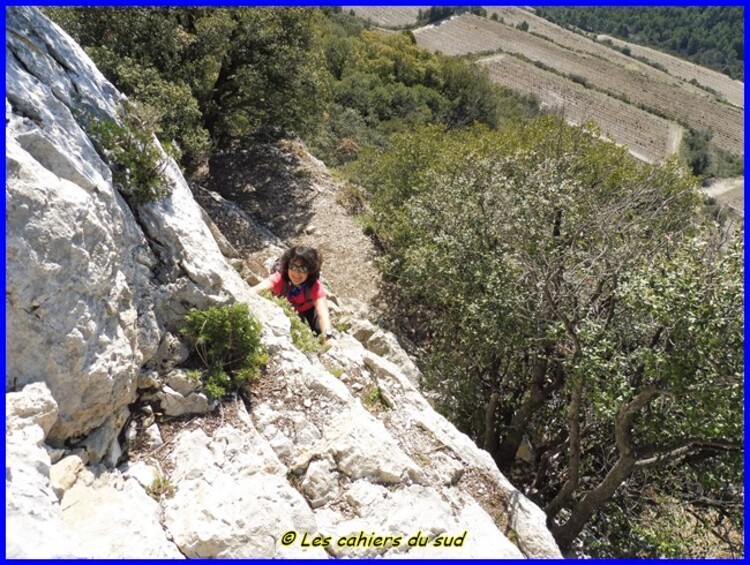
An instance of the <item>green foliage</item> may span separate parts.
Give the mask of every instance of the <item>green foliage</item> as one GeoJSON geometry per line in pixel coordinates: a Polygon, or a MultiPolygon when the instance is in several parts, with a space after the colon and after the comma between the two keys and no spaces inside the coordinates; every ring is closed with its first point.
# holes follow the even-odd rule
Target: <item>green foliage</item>
{"type": "Polygon", "coordinates": [[[164,165],[163,158],[156,144],[152,128],[140,118],[139,112],[135,106],[126,104],[120,112],[119,121],[108,119],[99,119],[89,114],[83,114],[84,125],[97,150],[111,168],[114,182],[120,191],[139,205],[167,196],[172,190],[164,177],[164,165]]]}
{"type": "Polygon", "coordinates": [[[417,22],[417,26],[422,26],[457,15],[464,13],[471,13],[481,17],[487,17],[487,12],[485,8],[476,6],[472,7],[446,6],[433,6],[425,10],[420,9],[418,13],[417,22]]]}
{"type": "Polygon", "coordinates": [[[371,413],[379,413],[389,408],[387,403],[383,397],[381,390],[376,384],[374,384],[367,387],[363,392],[361,397],[361,401],[364,407],[371,413]]]}
{"type": "Polygon", "coordinates": [[[491,83],[485,69],[467,60],[444,57],[418,48],[409,34],[385,34],[342,23],[347,20],[339,15],[321,27],[322,44],[331,78],[332,103],[325,117],[322,130],[306,139],[312,150],[330,165],[338,166],[356,159],[363,148],[387,146],[390,135],[411,130],[422,125],[443,123],[455,128],[463,127],[476,121],[496,128],[512,114],[516,117],[538,111],[538,104],[491,83]]]}
{"type": "Polygon", "coordinates": [[[160,474],[155,478],[151,484],[146,490],[147,494],[158,501],[163,498],[172,498],[177,490],[168,478],[160,474]]]}
{"type": "MultiPolygon", "coordinates": [[[[445,123],[452,127],[463,127],[476,121],[497,127],[512,114],[517,116],[539,111],[535,104],[491,83],[484,68],[468,61],[444,57],[418,48],[411,32],[387,34],[369,30],[366,23],[339,10],[287,8],[50,8],[45,11],[80,43],[114,85],[154,115],[154,130],[190,174],[200,169],[214,147],[226,148],[248,137],[273,138],[284,135],[301,135],[315,154],[334,167],[356,159],[362,147],[386,147],[390,135],[427,124],[445,123]]],[[[485,15],[480,7],[437,7],[428,11],[434,17],[467,11],[485,15]]]]}
{"type": "MultiPolygon", "coordinates": [[[[586,447],[581,449],[581,478],[562,504],[575,516],[591,516],[574,503],[591,493],[622,455],[615,439],[633,436],[633,450],[649,478],[668,472],[673,481],[659,485],[672,497],[676,480],[696,486],[707,470],[700,465],[725,457],[736,464],[720,467],[714,487],[741,484],[736,450],[742,439],[742,235],[724,245],[714,222],[702,222],[695,179],[673,161],[656,166],[639,163],[615,145],[598,140],[594,125],[571,129],[559,119],[549,116],[499,131],[477,126],[454,132],[434,126],[395,136],[388,150],[365,150],[349,171],[368,193],[375,232],[384,250],[383,273],[393,285],[398,318],[413,317],[426,329],[414,336],[428,353],[425,375],[430,386],[438,390],[442,408],[462,430],[486,446],[502,469],[513,469],[519,440],[528,435],[539,452],[564,454],[552,464],[533,469],[544,488],[537,501],[544,506],[559,492],[572,463],[566,438],[572,434],[569,412],[576,389],[582,393],[578,416],[586,447]],[[653,386],[660,391],[628,420],[622,411],[653,386]],[[686,442],[689,457],[673,455],[670,447],[686,442]]],[[[607,502],[601,496],[593,507],[607,502]]]]}
{"type": "Polygon", "coordinates": [[[345,369],[342,367],[337,366],[334,366],[330,367],[326,367],[329,373],[334,376],[334,377],[339,378],[345,373],[345,369]]]}
{"type": "Polygon", "coordinates": [[[302,320],[289,301],[281,297],[277,297],[268,292],[263,292],[262,296],[280,306],[291,322],[291,333],[292,341],[296,348],[306,354],[311,354],[320,353],[328,349],[312,331],[306,321],[302,320]]]}
{"type": "Polygon", "coordinates": [[[315,30],[318,10],[291,8],[49,8],[45,12],[70,33],[89,53],[108,78],[129,97],[153,107],[159,116],[159,133],[173,140],[182,152],[182,164],[192,172],[207,158],[211,142],[224,147],[250,136],[277,136],[285,132],[301,134],[314,130],[318,125],[327,101],[327,77],[315,30]]]}
{"type": "Polygon", "coordinates": [[[537,8],[536,14],[564,26],[574,26],[589,32],[610,34],[629,41],[657,48],[726,74],[733,78],[742,80],[744,68],[744,45],[743,8],[739,6],[700,6],[650,7],[537,8]]]}
{"type": "Polygon", "coordinates": [[[702,130],[688,129],[682,140],[679,152],[681,161],[689,168],[694,175],[704,178],[710,178],[714,177],[723,178],[743,175],[744,166],[743,159],[717,147],[711,142],[712,134],[709,130],[702,130]]]}
{"type": "Polygon", "coordinates": [[[182,332],[191,342],[202,363],[207,369],[204,381],[204,391],[209,397],[219,399],[232,390],[237,390],[258,378],[261,368],[269,359],[261,340],[261,325],[250,313],[246,304],[235,305],[211,307],[205,310],[193,309],[187,314],[182,332]]]}
{"type": "Polygon", "coordinates": [[[176,148],[176,160],[184,166],[188,172],[193,172],[208,159],[211,147],[208,131],[203,127],[203,116],[188,85],[179,79],[172,81],[165,80],[154,67],[145,67],[129,57],[121,57],[108,46],[92,47],[86,48],[90,56],[96,61],[99,68],[121,91],[132,94],[132,98],[139,106],[152,109],[154,130],[157,136],[165,147],[170,144],[176,148]]]}

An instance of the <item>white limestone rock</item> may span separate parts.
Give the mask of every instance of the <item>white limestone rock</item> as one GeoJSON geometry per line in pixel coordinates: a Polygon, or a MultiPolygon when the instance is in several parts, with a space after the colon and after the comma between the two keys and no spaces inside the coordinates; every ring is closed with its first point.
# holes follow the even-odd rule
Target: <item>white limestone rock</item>
{"type": "Polygon", "coordinates": [[[155,465],[152,465],[144,461],[138,461],[134,463],[127,463],[120,467],[119,469],[124,477],[134,479],[145,489],[150,488],[158,478],[162,477],[163,475],[155,465]]]}
{"type": "Polygon", "coordinates": [[[176,369],[167,374],[164,380],[169,387],[181,395],[186,397],[200,388],[200,381],[197,379],[191,378],[186,371],[180,369],[176,369]]]}
{"type": "Polygon", "coordinates": [[[83,470],[84,466],[83,462],[79,456],[75,455],[71,455],[62,459],[51,467],[50,472],[50,478],[53,489],[61,501],[65,492],[71,488],[76,482],[79,473],[83,470]]]}
{"type": "Polygon", "coordinates": [[[82,551],[76,557],[100,559],[127,558],[175,559],[184,557],[170,540],[161,525],[159,504],[147,494],[142,486],[135,479],[126,479],[117,471],[107,471],[100,468],[93,472],[87,469],[83,472],[89,475],[85,480],[77,482],[65,495],[62,501],[63,519],[82,551]]]}
{"type": "Polygon", "coordinates": [[[184,396],[170,387],[166,385],[156,395],[165,414],[174,417],[194,413],[200,414],[209,412],[216,404],[210,403],[206,395],[202,393],[191,392],[186,396],[184,396]]]}
{"type": "Polygon", "coordinates": [[[300,485],[303,493],[306,497],[313,509],[321,506],[336,499],[339,495],[338,478],[334,472],[336,468],[335,462],[329,457],[328,457],[311,462],[308,466],[300,485]]]}
{"type": "Polygon", "coordinates": [[[22,391],[6,394],[6,506],[5,511],[6,533],[6,558],[45,559],[74,557],[79,554],[79,548],[70,540],[70,533],[63,522],[60,505],[50,479],[50,459],[44,446],[45,435],[54,425],[57,412],[57,406],[48,388],[42,383],[35,383],[25,387],[22,391]]]}
{"type": "Polygon", "coordinates": [[[171,476],[177,491],[174,497],[164,502],[165,523],[182,552],[189,557],[267,558],[274,557],[328,557],[324,550],[318,547],[305,552],[295,545],[287,547],[280,542],[281,535],[289,530],[315,532],[316,526],[312,512],[301,494],[291,486],[287,479],[287,470],[253,426],[246,416],[240,429],[227,425],[217,430],[212,440],[200,430],[181,433],[175,440],[171,457],[176,468],[171,476]]]}
{"type": "Polygon", "coordinates": [[[103,77],[82,50],[35,8],[10,8],[6,13],[8,59],[6,67],[6,98],[11,111],[6,127],[6,299],[7,357],[6,389],[18,388],[30,382],[45,380],[58,404],[60,415],[49,436],[52,443],[80,436],[106,423],[111,412],[134,401],[138,365],[155,352],[160,331],[151,308],[151,270],[156,261],[128,206],[112,186],[110,173],[72,112],[74,105],[89,108],[94,114],[113,116],[122,97],[103,77]]]}

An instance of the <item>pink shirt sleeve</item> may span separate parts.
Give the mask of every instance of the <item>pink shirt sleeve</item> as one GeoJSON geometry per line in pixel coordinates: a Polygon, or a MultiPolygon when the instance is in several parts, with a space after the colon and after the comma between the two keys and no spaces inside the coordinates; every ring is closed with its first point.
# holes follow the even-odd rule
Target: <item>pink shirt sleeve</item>
{"type": "Polygon", "coordinates": [[[268,279],[273,285],[272,292],[275,296],[280,296],[282,290],[283,282],[282,274],[277,271],[271,275],[268,279]]]}
{"type": "Polygon", "coordinates": [[[313,285],[311,289],[311,298],[314,302],[320,298],[324,297],[328,294],[323,286],[318,279],[313,285]]]}

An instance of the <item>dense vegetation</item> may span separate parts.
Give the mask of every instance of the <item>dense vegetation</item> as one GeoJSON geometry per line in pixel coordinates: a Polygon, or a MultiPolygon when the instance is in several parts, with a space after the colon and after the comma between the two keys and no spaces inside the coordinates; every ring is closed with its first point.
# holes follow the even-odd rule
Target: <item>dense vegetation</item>
{"type": "Polygon", "coordinates": [[[331,77],[331,103],[317,136],[308,136],[308,142],[312,150],[329,164],[339,165],[355,158],[360,148],[386,145],[389,135],[427,124],[444,124],[453,128],[477,122],[496,127],[505,121],[535,114],[538,109],[535,99],[517,97],[506,89],[491,83],[485,71],[476,65],[466,61],[430,53],[417,47],[410,32],[384,34],[366,29],[358,18],[332,11],[321,31],[321,42],[325,53],[326,67],[331,77]]]}
{"type": "Polygon", "coordinates": [[[389,150],[365,152],[351,171],[366,188],[373,211],[373,226],[384,250],[383,270],[392,283],[399,317],[410,316],[419,345],[427,350],[425,375],[442,400],[442,411],[492,455],[501,470],[516,475],[548,515],[556,540],[567,548],[589,522],[588,535],[612,541],[588,548],[602,555],[663,556],[668,546],[670,555],[699,555],[703,549],[683,538],[678,526],[645,532],[646,525],[675,515],[674,508],[658,506],[666,498],[683,507],[700,491],[705,505],[692,504],[693,520],[706,529],[718,518],[741,529],[743,362],[743,271],[741,234],[728,242],[714,222],[698,213],[694,180],[673,162],[658,167],[638,164],[623,150],[548,116],[532,123],[495,132],[479,127],[452,133],[435,127],[397,136],[389,150]],[[533,460],[524,463],[515,456],[526,437],[534,448],[533,460]]]}
{"type": "Polygon", "coordinates": [[[716,70],[738,80],[743,80],[744,66],[744,8],[740,6],[692,6],[688,7],[557,7],[536,8],[537,14],[558,24],[572,26],[591,32],[609,34],[622,39],[663,50],[696,63],[716,70]]]}
{"type": "MultiPolygon", "coordinates": [[[[418,50],[409,31],[382,35],[339,9],[138,8],[65,8],[48,10],[86,49],[105,74],[148,114],[162,141],[173,140],[189,173],[216,151],[287,135],[301,136],[315,155],[343,168],[365,191],[351,190],[383,252],[382,267],[394,309],[409,318],[413,337],[425,351],[425,376],[440,395],[443,412],[494,456],[496,462],[547,511],[554,534],[564,547],[580,536],[590,554],[605,556],[699,556],[705,551],[742,551],[729,533],[742,530],[742,472],[743,274],[741,229],[728,241],[710,218],[701,215],[694,177],[674,162],[652,167],[633,161],[622,148],[597,140],[594,127],[571,128],[553,117],[539,115],[534,99],[522,99],[491,83],[484,72],[469,62],[418,50]],[[708,550],[686,538],[686,525],[712,534],[708,550]],[[517,447],[528,440],[534,453],[527,462],[515,458],[517,447]]],[[[219,396],[251,375],[202,349],[219,331],[207,322],[222,319],[224,312],[194,313],[192,335],[219,396]]],[[[691,132],[682,154],[693,173],[705,174],[713,167],[706,132],[691,132]]],[[[242,336],[255,333],[243,320],[238,327],[242,336]]]]}
{"type": "Polygon", "coordinates": [[[46,11],[83,46],[103,73],[122,91],[141,107],[141,114],[151,114],[159,138],[172,144],[188,174],[198,168],[214,149],[227,148],[245,139],[274,139],[286,135],[301,135],[319,156],[334,165],[354,158],[360,146],[385,145],[389,134],[419,125],[443,123],[455,127],[478,121],[495,127],[504,117],[536,112],[534,100],[514,97],[507,90],[491,83],[485,72],[470,62],[433,55],[417,48],[410,33],[384,35],[367,30],[364,22],[337,9],[265,8],[55,8],[46,11]]]}
{"type": "Polygon", "coordinates": [[[153,114],[160,140],[173,142],[182,155],[181,163],[190,172],[206,160],[212,147],[228,147],[235,141],[252,136],[273,137],[288,129],[302,135],[318,126],[328,99],[326,77],[314,25],[321,12],[311,9],[165,8],[62,8],[46,10],[48,14],[65,28],[87,51],[100,69],[119,89],[153,114]]]}

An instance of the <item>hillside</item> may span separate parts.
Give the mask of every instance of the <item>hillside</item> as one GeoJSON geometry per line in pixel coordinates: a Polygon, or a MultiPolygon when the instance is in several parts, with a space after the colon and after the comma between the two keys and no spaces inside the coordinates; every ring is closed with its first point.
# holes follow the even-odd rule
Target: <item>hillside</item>
{"type": "MultiPolygon", "coordinates": [[[[699,179],[674,158],[662,162],[683,136],[681,162],[715,167],[707,135],[679,125],[595,88],[589,79],[504,50],[451,58],[419,48],[412,32],[384,32],[338,8],[9,8],[6,35],[6,333],[6,517],[9,556],[100,558],[498,558],[735,556],[742,553],[743,225],[698,191],[699,179]],[[284,300],[269,300],[251,291],[285,249],[294,244],[314,245],[324,252],[323,276],[336,337],[324,344],[309,332],[284,300]],[[489,73],[541,88],[557,91],[541,113],[536,99],[497,87],[489,73]],[[630,149],[593,136],[589,127],[569,127],[560,115],[590,117],[595,109],[611,124],[599,132],[630,149]]],[[[735,182],[707,189],[737,204],[735,182]]],[[[502,41],[530,33],[506,24],[502,41]]]]}
{"type": "MultiPolygon", "coordinates": [[[[580,124],[590,119],[597,123],[603,136],[628,148],[631,154],[647,162],[658,162],[677,152],[686,127],[711,130],[716,146],[736,155],[744,155],[744,84],[715,71],[649,48],[607,37],[569,31],[523,8],[487,6],[487,19],[466,14],[413,31],[419,46],[451,55],[474,54],[488,70],[492,80],[521,93],[537,96],[543,108],[564,114],[571,123],[580,124]],[[629,49],[632,57],[607,44],[629,49]],[[527,26],[527,31],[520,31],[517,26],[527,26]]],[[[383,27],[402,27],[416,24],[416,11],[397,8],[354,7],[355,14],[383,27]]],[[[741,208],[744,200],[741,188],[729,202],[727,193],[721,191],[718,196],[734,209],[741,208]]]]}
{"type": "MultiPolygon", "coordinates": [[[[143,173],[138,156],[156,153],[159,166],[146,172],[162,189],[155,199],[123,176],[110,139],[99,136],[101,124],[118,133],[119,144],[140,133],[135,126],[122,127],[129,116],[125,97],[107,81],[80,47],[34,8],[12,8],[6,13],[8,60],[6,72],[6,256],[6,558],[236,558],[439,557],[490,558],[561,557],[541,511],[502,476],[491,458],[431,407],[416,386],[421,376],[393,336],[362,317],[358,302],[337,298],[342,333],[331,347],[303,354],[293,337],[290,318],[276,305],[252,292],[237,262],[250,248],[233,250],[198,203],[180,170],[152,134],[126,150],[133,170],[143,173]],[[221,400],[209,394],[198,357],[182,329],[189,311],[219,311],[244,304],[258,325],[254,331],[268,357],[257,380],[221,400]]],[[[258,242],[270,260],[287,244],[233,203],[207,191],[202,198],[221,204],[227,221],[242,221],[248,242],[258,242]]],[[[304,150],[288,147],[280,152],[266,147],[279,174],[294,175],[293,155],[307,160],[304,150]]],[[[326,203],[326,175],[319,170],[303,187],[326,203]]],[[[286,219],[283,225],[295,231],[309,226],[286,219]]]]}
{"type": "MultiPolygon", "coordinates": [[[[439,50],[450,55],[458,55],[500,50],[513,55],[519,55],[556,73],[604,92],[614,99],[621,99],[636,107],[643,108],[694,128],[706,128],[714,132],[713,140],[717,146],[737,155],[744,152],[743,110],[719,100],[703,90],[648,66],[630,61],[626,64],[618,57],[603,57],[601,45],[589,41],[591,48],[584,50],[565,47],[552,41],[501,23],[471,15],[462,15],[436,25],[415,30],[418,45],[431,50],[439,50]]],[[[495,78],[513,89],[515,83],[510,79],[504,81],[500,75],[495,78]]]]}

